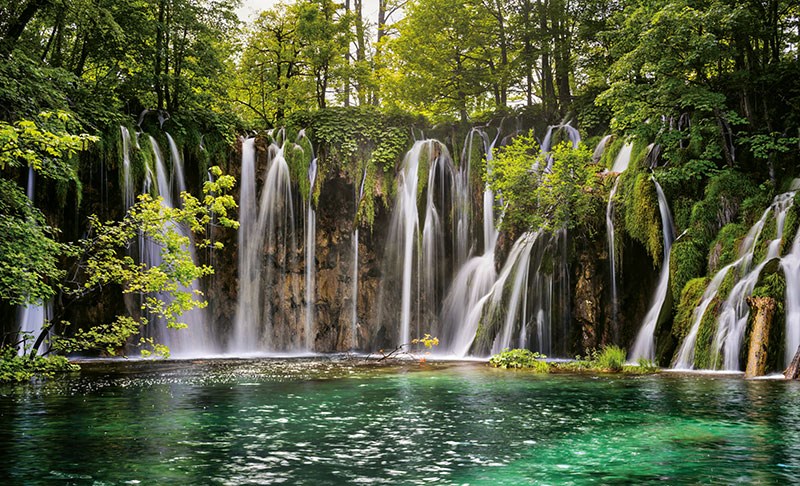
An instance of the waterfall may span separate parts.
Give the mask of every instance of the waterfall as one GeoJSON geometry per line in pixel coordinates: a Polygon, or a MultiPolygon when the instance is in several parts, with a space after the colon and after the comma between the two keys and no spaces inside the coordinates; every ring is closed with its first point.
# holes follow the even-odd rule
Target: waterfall
{"type": "MultiPolygon", "coordinates": [[[[611,316],[616,335],[618,327],[617,321],[618,315],[618,294],[616,274],[616,266],[615,261],[616,257],[615,244],[615,232],[613,216],[613,210],[614,200],[620,181],[619,176],[615,181],[613,186],[610,192],[606,210],[606,218],[608,249],[608,257],[610,269],[611,289],[611,316]]],[[[614,337],[615,341],[619,338],[615,335],[614,337]]]]}
{"type": "MultiPolygon", "coordinates": [[[[155,316],[149,316],[150,323],[144,332],[157,340],[156,341],[169,347],[171,355],[178,357],[205,356],[219,351],[208,327],[204,309],[196,308],[184,313],[178,320],[187,324],[187,329],[176,329],[168,328],[164,320],[155,316]]],[[[170,180],[174,180],[178,187],[185,191],[186,187],[182,172],[176,169],[182,165],[180,154],[170,136],[166,134],[171,145],[173,172],[168,172],[158,143],[151,135],[149,139],[154,156],[155,170],[155,189],[161,198],[162,205],[167,208],[176,207],[171,188],[170,180]]],[[[150,239],[140,239],[141,262],[151,267],[162,265],[161,246],[150,239]]],[[[167,222],[176,232],[189,239],[189,251],[193,260],[197,261],[191,231],[183,225],[167,222]]],[[[182,290],[191,292],[193,296],[202,295],[198,282],[194,280],[189,287],[182,290]]],[[[153,180],[146,180],[146,191],[150,190],[149,185],[153,180]]],[[[169,295],[161,294],[159,298],[168,299],[169,295]]]]}
{"type": "Polygon", "coordinates": [[[463,356],[468,353],[474,339],[484,302],[497,277],[495,265],[495,251],[498,234],[494,214],[494,192],[485,184],[482,201],[483,254],[467,259],[469,236],[470,197],[471,192],[470,177],[474,136],[478,135],[483,145],[483,152],[487,167],[490,172],[494,146],[499,137],[499,131],[491,143],[487,134],[483,130],[473,129],[468,134],[462,155],[462,161],[457,178],[456,196],[458,213],[456,230],[458,262],[463,262],[454,278],[443,304],[442,314],[444,323],[443,348],[459,356],[463,356]]]}
{"type": "Polygon", "coordinates": [[[120,127],[123,149],[123,200],[126,210],[134,204],[134,191],[133,180],[131,174],[130,160],[131,140],[130,134],[127,128],[123,126],[120,127]]]}
{"type": "Polygon", "coordinates": [[[353,261],[352,284],[351,340],[350,348],[354,350],[358,348],[358,294],[359,246],[359,233],[358,212],[359,206],[364,196],[365,187],[367,175],[367,169],[365,166],[362,178],[356,197],[353,237],[353,261]]]}
{"type": "Polygon", "coordinates": [[[740,245],[739,255],[737,260],[719,270],[712,279],[701,298],[700,304],[693,310],[691,327],[678,352],[673,367],[677,369],[693,369],[698,332],[704,316],[710,305],[716,297],[725,278],[730,271],[734,271],[738,275],[744,274],[748,271],[753,259],[756,245],[772,208],[768,208],[757,222],[751,227],[740,245]]]}
{"type": "MultiPolygon", "coordinates": [[[[32,350],[25,350],[25,345],[30,341],[31,347],[37,338],[37,334],[42,331],[46,323],[52,316],[52,301],[48,301],[41,303],[29,303],[23,306],[19,306],[17,312],[17,320],[19,327],[19,336],[23,342],[18,349],[18,355],[24,355],[32,350]]],[[[32,167],[29,167],[27,180],[26,195],[33,205],[35,193],[35,173],[32,167]]],[[[43,342],[38,351],[41,352],[47,350],[47,344],[43,342]]]]}
{"type": "Polygon", "coordinates": [[[315,276],[316,262],[316,212],[312,204],[313,194],[313,190],[316,179],[317,171],[317,159],[313,157],[310,163],[308,171],[309,183],[309,194],[307,204],[305,259],[305,300],[306,304],[305,335],[305,349],[310,351],[314,349],[314,341],[313,330],[315,307],[315,288],[316,280],[315,276]]]}
{"type": "MultiPolygon", "coordinates": [[[[761,271],[769,261],[779,256],[786,215],[793,202],[794,193],[785,193],[776,197],[768,211],[774,215],[776,228],[776,238],[768,243],[766,254],[763,260],[751,270],[749,270],[753,257],[751,253],[742,269],[746,274],[736,283],[728,296],[722,304],[717,322],[717,328],[712,345],[712,356],[724,358],[721,365],[724,370],[735,371],[740,370],[739,356],[749,316],[749,306],[746,301],[747,297],[751,295],[758,281],[761,271]]],[[[721,363],[715,363],[717,368],[721,363]]]]}
{"type": "Polygon", "coordinates": [[[254,353],[279,349],[299,348],[298,343],[292,343],[293,332],[277,333],[275,327],[280,324],[288,325],[292,316],[285,315],[273,316],[273,304],[285,301],[285,275],[296,249],[293,238],[294,230],[294,216],[289,169],[284,156],[283,144],[272,143],[269,147],[270,158],[258,200],[256,186],[256,163],[255,140],[251,138],[242,143],[242,166],[239,213],[238,251],[239,283],[236,315],[233,324],[233,337],[229,345],[229,351],[238,354],[254,353]],[[277,290],[279,295],[273,297],[265,293],[277,290]],[[291,341],[275,341],[278,335],[291,341]],[[275,271],[279,272],[277,278],[273,278],[275,271]],[[279,255],[283,249],[283,258],[279,255]]]}
{"type": "Polygon", "coordinates": [[[592,159],[595,164],[599,162],[607,147],[607,145],[612,136],[613,135],[604,135],[601,139],[595,148],[594,153],[593,151],[592,159]]]}
{"type": "Polygon", "coordinates": [[[669,270],[671,246],[674,238],[674,229],[672,217],[669,207],[661,187],[655,179],[653,179],[657,192],[663,232],[663,258],[661,271],[657,288],[652,304],[646,315],[631,352],[628,360],[635,362],[642,358],[650,360],[655,360],[655,331],[669,288],[669,270]]]}
{"type": "MultiPolygon", "coordinates": [[[[549,126],[545,136],[540,146],[540,152],[546,155],[547,166],[546,164],[545,172],[549,172],[552,170],[553,158],[548,154],[551,151],[552,139],[554,133],[559,130],[563,130],[574,148],[577,148],[581,139],[579,131],[570,125],[571,121],[563,124],[549,126]]],[[[538,172],[538,160],[534,165],[534,170],[538,172]]]]}
{"type": "Polygon", "coordinates": [[[179,200],[180,193],[187,191],[183,168],[183,159],[176,143],[171,135],[165,132],[166,137],[170,148],[172,167],[172,171],[170,175],[170,182],[169,187],[172,189],[177,189],[177,195],[179,200]]]}
{"type": "MultiPolygon", "coordinates": [[[[620,181],[618,176],[610,192],[606,210],[606,218],[608,249],[608,256],[610,269],[611,289],[611,314],[614,331],[614,340],[618,340],[618,324],[617,324],[619,304],[616,271],[615,231],[613,214],[614,200],[620,181]]],[[[631,156],[633,143],[626,143],[621,149],[615,158],[611,172],[614,173],[620,173],[626,171],[629,164],[631,156]]],[[[607,135],[601,142],[598,147],[607,142],[607,135]]]]}
{"type": "Polygon", "coordinates": [[[619,173],[623,172],[627,169],[630,162],[633,148],[633,143],[629,142],[624,144],[615,158],[611,170],[611,172],[619,173]]]}
{"type": "Polygon", "coordinates": [[[674,363],[673,368],[677,369],[688,370],[694,368],[694,362],[697,338],[702,320],[709,306],[716,296],[718,291],[728,272],[736,264],[731,264],[722,268],[712,279],[701,298],[700,305],[693,310],[692,317],[692,324],[689,332],[680,347],[674,363]]]}
{"type": "Polygon", "coordinates": [[[798,231],[794,239],[791,251],[782,259],[781,263],[784,273],[786,281],[785,300],[785,323],[786,321],[784,363],[787,367],[800,346],[800,231],[798,231]]]}
{"type": "Polygon", "coordinates": [[[390,231],[389,242],[400,242],[398,255],[401,266],[401,301],[400,324],[397,344],[408,344],[411,339],[413,269],[416,262],[418,291],[417,322],[421,319],[433,319],[438,311],[439,295],[443,282],[444,243],[445,237],[439,211],[445,209],[446,186],[452,182],[452,162],[446,149],[440,142],[430,139],[416,142],[404,158],[398,184],[397,194],[390,231]],[[427,182],[425,219],[420,232],[419,212],[417,201],[420,188],[420,171],[426,167],[420,163],[427,164],[427,182]],[[415,249],[420,247],[415,263],[415,249]]]}

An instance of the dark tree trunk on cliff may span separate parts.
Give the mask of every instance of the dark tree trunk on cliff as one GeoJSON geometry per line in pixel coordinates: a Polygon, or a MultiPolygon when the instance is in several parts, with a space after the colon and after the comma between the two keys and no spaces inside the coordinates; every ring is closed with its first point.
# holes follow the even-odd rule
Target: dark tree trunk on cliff
{"type": "MultiPolygon", "coordinates": [[[[797,380],[800,376],[800,348],[799,346],[788,368],[785,370],[784,375],[786,379],[797,380]]],[[[791,350],[786,350],[787,354],[791,350]]]]}
{"type": "Polygon", "coordinates": [[[36,14],[40,10],[51,3],[51,0],[33,0],[28,2],[17,17],[3,23],[7,25],[2,34],[2,40],[0,43],[0,56],[4,57],[11,53],[26,27],[36,14]]]}

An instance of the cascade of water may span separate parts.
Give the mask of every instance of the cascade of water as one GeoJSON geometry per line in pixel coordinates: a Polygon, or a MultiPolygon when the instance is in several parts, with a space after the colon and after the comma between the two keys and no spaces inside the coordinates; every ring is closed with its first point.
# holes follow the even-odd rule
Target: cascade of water
{"type": "MultiPolygon", "coordinates": [[[[178,357],[197,356],[212,354],[219,351],[208,327],[203,309],[198,308],[184,313],[179,320],[187,324],[186,330],[168,328],[165,321],[154,316],[150,316],[150,323],[146,332],[153,337],[160,343],[169,346],[171,355],[178,357]]],[[[168,174],[162,153],[156,140],[151,135],[149,139],[154,154],[156,189],[158,194],[162,199],[162,204],[168,208],[174,208],[175,204],[172,195],[170,179],[174,178],[178,186],[185,188],[185,182],[182,176],[182,172],[175,174],[168,174]]],[[[141,261],[148,266],[157,266],[162,263],[161,246],[149,239],[140,239],[141,261]]],[[[169,222],[173,229],[183,236],[189,239],[189,251],[193,260],[197,260],[191,233],[184,225],[179,225],[169,222]]],[[[199,283],[195,281],[187,288],[183,289],[191,292],[194,297],[202,294],[199,283]]],[[[179,153],[176,146],[173,151],[173,168],[180,166],[179,153]]],[[[168,299],[168,295],[160,295],[161,298],[168,299]]],[[[146,186],[151,182],[146,180],[146,186]]]]}
{"type": "MultiPolygon", "coordinates": [[[[25,344],[29,343],[32,345],[38,337],[37,335],[43,328],[52,315],[52,301],[41,303],[30,303],[24,306],[20,306],[17,311],[17,321],[19,325],[19,334],[24,342],[18,349],[18,354],[22,355],[32,350],[25,348],[25,344]]],[[[29,167],[27,181],[26,194],[29,200],[33,201],[35,194],[35,173],[32,167],[29,167]]],[[[40,347],[38,351],[46,351],[47,344],[43,343],[40,347]]]]}
{"type": "MultiPolygon", "coordinates": [[[[563,130],[569,140],[572,144],[573,148],[577,148],[581,139],[579,131],[570,125],[571,122],[567,122],[562,124],[549,126],[540,147],[541,153],[548,154],[546,157],[547,164],[544,172],[550,172],[552,169],[553,160],[549,153],[551,150],[552,138],[554,133],[559,130],[563,130]]],[[[538,160],[534,165],[534,171],[538,171],[538,160]]]]}
{"type": "MultiPolygon", "coordinates": [[[[231,353],[251,353],[280,348],[299,348],[298,343],[275,342],[275,337],[292,338],[292,333],[287,329],[285,333],[275,333],[275,327],[278,323],[272,314],[276,298],[262,298],[266,291],[272,292],[275,287],[279,290],[278,303],[285,300],[285,271],[296,251],[293,235],[294,214],[289,169],[285,159],[283,145],[271,144],[269,148],[270,159],[258,201],[256,200],[255,149],[255,139],[246,139],[242,148],[242,177],[240,193],[239,262],[239,288],[236,316],[234,320],[232,341],[228,344],[231,353]],[[263,261],[265,252],[275,256],[274,261],[268,260],[265,270],[263,261]],[[278,282],[273,282],[273,272],[278,269],[278,282]]],[[[291,316],[281,315],[277,317],[289,321],[291,316]]],[[[279,323],[288,326],[288,321],[279,323]]]]}
{"type": "Polygon", "coordinates": [[[751,264],[757,243],[772,208],[768,208],[757,222],[751,227],[740,245],[739,256],[737,260],[719,270],[714,276],[705,291],[698,306],[693,310],[692,319],[692,325],[677,354],[673,367],[677,369],[693,369],[698,334],[702,320],[708,308],[715,298],[725,278],[730,271],[734,271],[738,276],[747,272],[751,264]]]}
{"type": "Polygon", "coordinates": [[[134,204],[134,193],[133,180],[131,175],[130,158],[130,151],[131,139],[130,134],[127,128],[123,126],[120,127],[123,147],[123,199],[126,210],[134,204]]]}
{"type": "Polygon", "coordinates": [[[619,173],[623,172],[627,169],[630,162],[633,147],[633,143],[629,142],[624,144],[620,151],[615,158],[614,162],[611,169],[611,172],[619,173]]]}
{"type": "MultiPolygon", "coordinates": [[[[170,176],[170,188],[176,188],[178,196],[187,190],[183,168],[183,159],[179,149],[173,138],[170,134],[165,132],[170,150],[172,166],[172,172],[170,176]]],[[[176,200],[180,200],[179,196],[176,200]]]]}
{"type": "MultiPolygon", "coordinates": [[[[616,257],[615,246],[615,231],[613,213],[614,199],[621,179],[617,178],[610,192],[606,210],[607,242],[608,240],[608,257],[610,269],[611,287],[611,314],[613,326],[616,334],[619,302],[618,301],[618,294],[616,274],[616,266],[615,261],[616,257]]],[[[614,336],[615,342],[619,336],[614,336]]]]}
{"type": "Polygon", "coordinates": [[[306,256],[305,273],[305,294],[306,308],[305,331],[305,344],[306,350],[313,350],[314,346],[313,330],[315,307],[315,284],[316,280],[315,276],[316,258],[316,212],[312,203],[314,185],[316,180],[317,170],[317,159],[312,156],[312,159],[310,163],[308,171],[309,183],[309,194],[307,204],[306,239],[305,252],[306,256]]]}
{"type": "Polygon", "coordinates": [[[357,219],[358,209],[360,204],[363,199],[367,175],[367,169],[365,166],[362,178],[356,198],[355,211],[356,209],[356,219],[354,219],[353,242],[353,253],[352,292],[351,334],[351,349],[357,349],[358,345],[358,280],[359,258],[359,227],[357,219]]]}
{"type": "Polygon", "coordinates": [[[456,195],[460,212],[457,218],[457,247],[462,254],[457,262],[463,262],[453,280],[443,306],[442,314],[445,325],[443,339],[446,349],[460,356],[468,353],[473,341],[485,299],[497,277],[495,266],[495,251],[498,233],[495,226],[494,209],[494,195],[488,185],[484,186],[483,200],[483,254],[466,260],[467,244],[469,240],[469,205],[471,191],[469,183],[474,136],[478,135],[483,144],[483,151],[487,166],[487,171],[491,171],[493,148],[499,137],[499,131],[490,143],[487,133],[478,129],[472,129],[465,142],[461,165],[457,179],[456,195]]]}
{"type": "Polygon", "coordinates": [[[418,244],[417,237],[420,228],[417,200],[419,181],[420,163],[427,163],[427,186],[425,218],[421,233],[421,251],[418,256],[417,269],[417,279],[423,291],[419,298],[421,302],[417,312],[427,312],[424,318],[432,318],[430,309],[438,304],[438,294],[441,283],[442,262],[444,258],[444,237],[437,204],[437,194],[443,207],[447,182],[452,180],[452,163],[445,147],[436,140],[416,141],[404,159],[398,185],[398,194],[394,209],[389,241],[401,241],[402,280],[401,289],[401,318],[397,344],[406,344],[410,342],[411,336],[412,304],[412,277],[414,265],[414,249],[418,244]]]}
{"type": "Polygon", "coordinates": [[[674,227],[671,213],[665,196],[659,184],[653,179],[657,192],[663,232],[663,255],[662,267],[656,292],[652,304],[645,317],[642,327],[639,332],[629,357],[634,362],[642,358],[650,360],[655,359],[655,330],[667,295],[669,284],[669,274],[670,252],[674,236],[674,227]]]}
{"type": "MultiPolygon", "coordinates": [[[[761,271],[771,259],[778,258],[783,234],[786,215],[793,202],[794,193],[785,193],[776,197],[769,209],[774,215],[776,228],[776,238],[769,242],[764,259],[750,271],[753,255],[749,254],[749,260],[743,270],[748,271],[733,287],[729,295],[722,304],[717,322],[717,328],[712,345],[712,356],[724,358],[721,364],[724,370],[735,371],[740,370],[739,360],[741,347],[749,316],[749,306],[745,300],[751,294],[757,283],[761,271]]],[[[715,367],[720,365],[716,362],[715,367]]]]}
{"type": "Polygon", "coordinates": [[[599,162],[603,154],[612,135],[609,134],[602,137],[600,141],[597,145],[593,153],[592,159],[594,163],[599,162]]]}
{"type": "Polygon", "coordinates": [[[791,250],[781,261],[781,265],[783,269],[786,281],[785,297],[785,350],[784,357],[785,365],[788,366],[800,346],[800,231],[796,234],[791,250]]]}

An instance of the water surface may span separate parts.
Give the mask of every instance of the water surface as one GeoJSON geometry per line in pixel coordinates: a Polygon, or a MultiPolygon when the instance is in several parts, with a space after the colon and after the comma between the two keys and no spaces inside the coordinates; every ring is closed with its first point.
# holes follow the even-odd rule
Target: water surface
{"type": "Polygon", "coordinates": [[[656,376],[542,375],[489,368],[479,363],[429,363],[375,368],[358,361],[307,359],[138,362],[85,365],[83,372],[33,385],[0,386],[0,477],[12,484],[336,484],[346,483],[443,484],[599,484],[641,482],[690,483],[795,483],[800,481],[800,458],[794,450],[800,442],[800,385],[783,381],[745,381],[738,377],[664,374],[656,376]]]}

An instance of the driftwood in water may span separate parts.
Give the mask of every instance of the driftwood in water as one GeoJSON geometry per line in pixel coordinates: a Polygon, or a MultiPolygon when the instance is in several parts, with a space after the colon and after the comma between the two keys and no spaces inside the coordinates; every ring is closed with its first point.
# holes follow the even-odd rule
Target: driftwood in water
{"type": "Polygon", "coordinates": [[[752,330],[750,336],[750,343],[745,374],[746,378],[764,375],[766,371],[769,337],[775,312],[777,307],[777,303],[775,299],[770,297],[751,297],[746,300],[753,311],[754,316],[752,330]]]}

